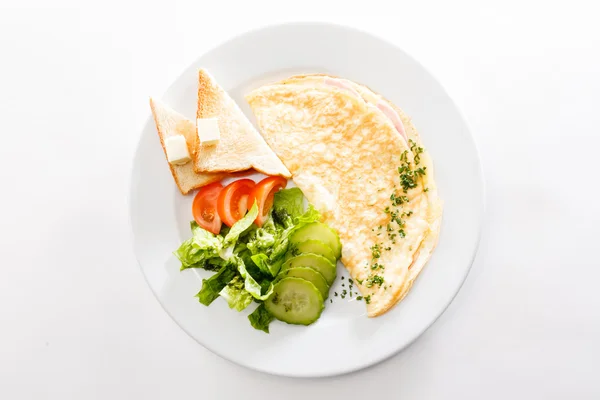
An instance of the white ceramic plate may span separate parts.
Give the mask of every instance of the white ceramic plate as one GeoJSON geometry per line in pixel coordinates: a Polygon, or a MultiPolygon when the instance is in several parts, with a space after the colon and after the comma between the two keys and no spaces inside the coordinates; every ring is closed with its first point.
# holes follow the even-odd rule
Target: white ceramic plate
{"type": "MultiPolygon", "coordinates": [[[[201,287],[201,278],[209,276],[208,272],[189,270],[179,273],[179,263],[171,253],[188,237],[192,196],[180,196],[169,172],[151,116],[144,128],[134,161],[131,186],[130,208],[135,252],[148,283],[164,308],[184,330],[201,344],[222,357],[252,369],[286,376],[309,377],[336,375],[366,367],[387,358],[407,346],[427,329],[444,311],[460,288],[469,270],[477,248],[483,212],[483,180],[477,151],[466,123],[456,106],[440,85],[423,67],[397,47],[372,36],[352,29],[326,24],[292,24],[257,30],[236,38],[203,55],[176,80],[164,95],[163,101],[193,119],[195,115],[198,67],[207,68],[254,121],[243,95],[262,84],[300,73],[322,72],[350,79],[366,85],[404,109],[412,118],[433,158],[440,196],[445,202],[444,217],[438,246],[408,296],[388,313],[375,319],[365,317],[365,304],[352,298],[328,300],[321,318],[309,327],[290,326],[277,321],[271,324],[271,334],[254,330],[246,318],[255,305],[240,313],[229,309],[225,301],[218,299],[209,308],[199,304],[194,297],[201,287]]],[[[331,290],[340,292],[340,278],[331,290]]],[[[347,275],[342,266],[338,266],[338,275],[347,275]]]]}

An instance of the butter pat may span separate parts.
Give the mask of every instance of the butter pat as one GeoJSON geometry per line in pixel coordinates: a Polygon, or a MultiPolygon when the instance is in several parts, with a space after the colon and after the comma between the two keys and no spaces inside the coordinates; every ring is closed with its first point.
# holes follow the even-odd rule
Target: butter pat
{"type": "Polygon", "coordinates": [[[220,132],[218,124],[218,118],[201,118],[197,120],[197,134],[201,145],[215,145],[219,142],[220,138],[220,132]]]}
{"type": "Polygon", "coordinates": [[[168,162],[173,165],[183,165],[192,160],[191,159],[190,155],[184,135],[176,135],[174,136],[167,137],[164,141],[168,162]]]}

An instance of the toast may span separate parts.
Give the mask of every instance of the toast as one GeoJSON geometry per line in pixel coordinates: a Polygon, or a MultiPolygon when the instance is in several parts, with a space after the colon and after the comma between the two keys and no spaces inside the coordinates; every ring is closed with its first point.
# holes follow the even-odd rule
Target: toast
{"type": "Polygon", "coordinates": [[[193,161],[195,171],[199,173],[211,173],[225,171],[232,172],[253,169],[268,175],[279,175],[290,179],[291,174],[247,118],[235,102],[205,69],[199,69],[197,119],[217,117],[220,133],[220,142],[215,145],[202,145],[199,140],[195,140],[195,145],[193,161]]]}
{"type": "Polygon", "coordinates": [[[162,147],[166,157],[165,139],[170,136],[181,135],[185,137],[192,161],[182,165],[173,165],[167,162],[169,166],[175,182],[183,195],[187,194],[193,190],[211,183],[222,180],[228,174],[220,173],[195,173],[193,166],[195,147],[197,140],[195,123],[189,120],[160,101],[150,98],[150,105],[162,147]]]}

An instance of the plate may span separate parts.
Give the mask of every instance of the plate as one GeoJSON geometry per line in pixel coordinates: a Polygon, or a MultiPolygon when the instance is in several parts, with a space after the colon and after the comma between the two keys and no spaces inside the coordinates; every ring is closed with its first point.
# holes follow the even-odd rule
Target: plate
{"type": "MultiPolygon", "coordinates": [[[[180,196],[169,172],[151,116],[144,127],[134,160],[131,182],[130,209],[135,254],[150,287],[164,308],[183,330],[205,347],[222,357],[249,368],[273,374],[298,377],[315,377],[336,375],[361,369],[389,357],[407,346],[426,330],[445,310],[459,290],[472,264],[479,240],[483,211],[483,180],[477,150],[464,118],[440,84],[417,62],[397,47],[373,36],[350,28],[326,24],[292,24],[270,27],[250,32],[225,43],[200,57],[172,84],[163,97],[165,102],[192,119],[195,114],[197,87],[197,70],[201,67],[207,68],[240,105],[253,122],[255,120],[242,95],[263,84],[299,73],[318,72],[344,77],[366,85],[404,109],[412,118],[432,156],[439,193],[445,204],[444,216],[438,246],[407,297],[389,312],[377,318],[367,318],[364,303],[351,298],[328,300],[321,318],[308,328],[273,322],[270,335],[253,329],[246,318],[254,306],[240,313],[229,309],[225,301],[218,299],[209,308],[199,304],[194,296],[201,288],[201,279],[211,273],[193,270],[179,271],[179,264],[172,253],[189,235],[192,196],[180,196]]],[[[340,291],[342,280],[338,278],[331,292],[340,291]]],[[[343,267],[338,264],[338,274],[348,276],[343,267]]]]}

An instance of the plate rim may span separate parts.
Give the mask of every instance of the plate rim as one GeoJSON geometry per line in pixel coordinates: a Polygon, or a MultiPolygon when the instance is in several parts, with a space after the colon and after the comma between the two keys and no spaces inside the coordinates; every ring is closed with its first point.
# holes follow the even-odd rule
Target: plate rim
{"type": "Polygon", "coordinates": [[[185,66],[177,76],[162,93],[167,92],[185,75],[186,71],[200,59],[215,51],[221,47],[226,46],[249,35],[282,29],[311,27],[342,30],[370,37],[372,39],[380,41],[402,53],[429,75],[451,101],[465,126],[471,143],[474,149],[474,156],[477,161],[477,179],[480,186],[479,197],[480,210],[478,217],[479,224],[472,254],[460,282],[450,300],[425,327],[403,344],[396,346],[390,346],[391,350],[386,354],[369,359],[363,363],[348,367],[340,366],[335,370],[325,373],[314,374],[308,373],[280,373],[253,365],[242,360],[235,360],[216,349],[206,345],[180,324],[178,320],[169,312],[152,286],[144,271],[136,250],[133,213],[134,172],[143,138],[143,134],[147,127],[153,124],[153,119],[150,112],[139,130],[137,142],[129,169],[127,198],[128,210],[129,237],[133,253],[140,272],[155,299],[164,311],[176,325],[197,343],[210,352],[229,362],[251,370],[275,376],[281,376],[293,378],[321,378],[345,375],[372,367],[393,357],[410,346],[435,324],[453,302],[465,283],[478,254],[485,222],[485,218],[487,207],[486,196],[487,190],[481,154],[470,124],[463,111],[457,104],[446,88],[431,71],[422,64],[409,53],[396,44],[383,37],[363,29],[344,24],[318,21],[299,21],[295,22],[268,24],[247,30],[218,43],[196,57],[192,62],[185,66]]]}

